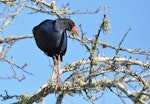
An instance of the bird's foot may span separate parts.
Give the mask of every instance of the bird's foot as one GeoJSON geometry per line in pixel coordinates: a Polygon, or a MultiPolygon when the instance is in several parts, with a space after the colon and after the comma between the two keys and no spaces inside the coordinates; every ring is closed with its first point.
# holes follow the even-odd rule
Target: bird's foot
{"type": "Polygon", "coordinates": [[[56,92],[61,82],[56,81],[58,82],[56,82],[55,90],[56,92]]]}
{"type": "Polygon", "coordinates": [[[55,92],[57,90],[61,82],[60,76],[58,74],[57,79],[56,85],[55,88],[55,92]]]}
{"type": "Polygon", "coordinates": [[[57,82],[61,82],[61,79],[59,75],[57,77],[57,82]]]}

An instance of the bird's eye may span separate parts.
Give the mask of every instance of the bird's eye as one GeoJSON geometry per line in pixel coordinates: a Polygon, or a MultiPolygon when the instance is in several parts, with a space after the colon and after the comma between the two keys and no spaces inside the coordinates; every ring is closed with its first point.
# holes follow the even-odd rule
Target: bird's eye
{"type": "Polygon", "coordinates": [[[72,22],[72,25],[75,26],[75,24],[76,23],[72,22]]]}

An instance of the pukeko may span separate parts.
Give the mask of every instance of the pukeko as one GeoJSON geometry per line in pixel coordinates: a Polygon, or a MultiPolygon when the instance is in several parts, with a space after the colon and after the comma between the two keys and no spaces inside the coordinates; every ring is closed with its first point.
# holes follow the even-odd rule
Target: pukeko
{"type": "Polygon", "coordinates": [[[33,33],[37,46],[47,55],[53,58],[54,64],[52,75],[52,78],[51,78],[53,81],[54,74],[56,70],[56,65],[57,63],[58,71],[57,78],[57,82],[60,82],[60,61],[64,60],[63,59],[63,55],[65,55],[67,48],[67,35],[66,30],[71,31],[75,34],[78,35],[78,31],[75,24],[72,20],[65,18],[60,18],[62,19],[50,20],[46,20],[42,22],[38,25],[33,28],[33,33]]]}

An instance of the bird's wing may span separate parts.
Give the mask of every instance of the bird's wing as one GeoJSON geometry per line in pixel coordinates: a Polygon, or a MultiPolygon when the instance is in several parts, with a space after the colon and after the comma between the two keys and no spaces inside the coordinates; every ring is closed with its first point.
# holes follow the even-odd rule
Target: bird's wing
{"type": "Polygon", "coordinates": [[[44,38],[46,37],[42,36],[42,34],[46,34],[44,30],[43,32],[42,28],[41,30],[39,26],[37,26],[33,28],[33,33],[36,43],[39,48],[45,52],[46,50],[46,46],[44,41],[42,40],[46,40],[44,38]]]}
{"type": "Polygon", "coordinates": [[[63,60],[62,56],[65,55],[67,48],[67,34],[65,30],[63,33],[63,41],[61,45],[62,45],[61,48],[61,52],[60,57],[61,55],[61,60],[63,60]]]}
{"type": "Polygon", "coordinates": [[[54,38],[55,40],[55,35],[54,37],[53,32],[51,32],[53,28],[53,21],[51,20],[46,20],[44,21],[37,26],[33,28],[33,34],[36,41],[38,47],[45,52],[46,52],[52,48],[53,48],[54,44],[55,46],[54,38]]]}

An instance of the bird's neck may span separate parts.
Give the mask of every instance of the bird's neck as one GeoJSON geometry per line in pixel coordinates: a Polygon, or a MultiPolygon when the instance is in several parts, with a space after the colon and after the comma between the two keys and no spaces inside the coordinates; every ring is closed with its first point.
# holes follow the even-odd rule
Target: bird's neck
{"type": "Polygon", "coordinates": [[[71,28],[69,26],[68,22],[67,22],[63,20],[56,20],[55,27],[63,31],[67,30],[71,30],[71,28]]]}

